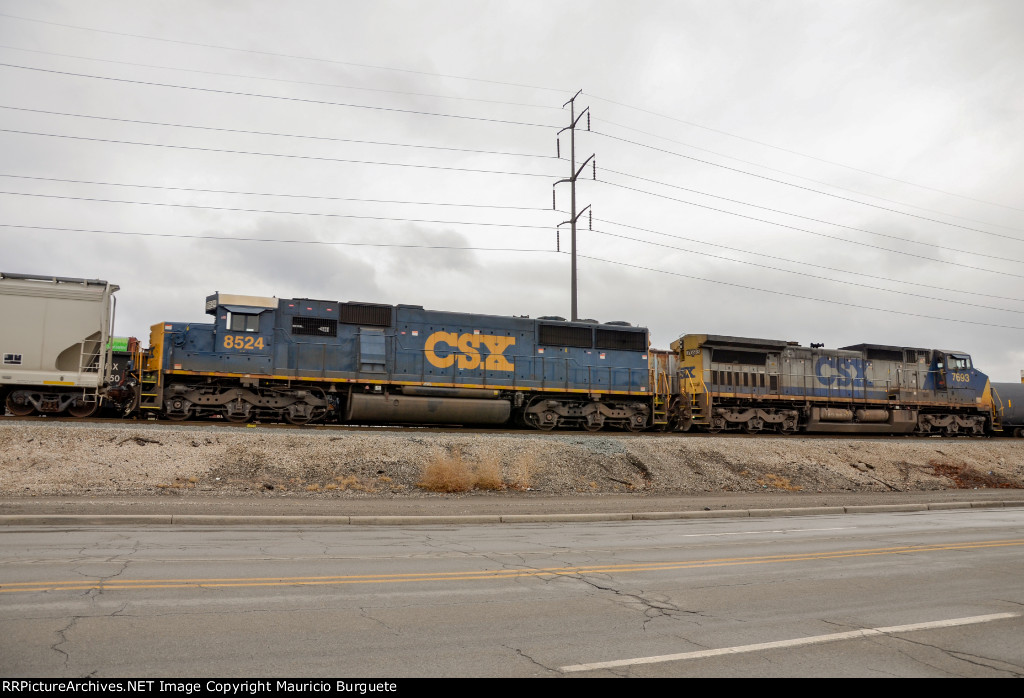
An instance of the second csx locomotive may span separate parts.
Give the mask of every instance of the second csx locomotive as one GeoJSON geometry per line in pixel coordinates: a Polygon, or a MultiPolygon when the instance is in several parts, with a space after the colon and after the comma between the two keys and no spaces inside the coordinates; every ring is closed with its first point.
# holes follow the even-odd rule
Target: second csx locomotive
{"type": "Polygon", "coordinates": [[[814,346],[807,348],[792,342],[709,335],[686,335],[671,345],[679,360],[680,387],[671,415],[683,431],[695,425],[710,431],[737,430],[752,432],[767,430],[789,433],[800,431],[878,433],[959,434],[980,435],[1000,428],[1000,405],[986,375],[977,370],[966,352],[868,344],[854,345],[835,350],[814,346]]]}

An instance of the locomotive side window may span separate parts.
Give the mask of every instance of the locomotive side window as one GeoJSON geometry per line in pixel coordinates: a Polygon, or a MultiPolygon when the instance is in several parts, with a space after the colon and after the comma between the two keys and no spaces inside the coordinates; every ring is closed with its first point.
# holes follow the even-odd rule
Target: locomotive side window
{"type": "Polygon", "coordinates": [[[970,357],[962,356],[951,356],[948,357],[948,367],[953,370],[966,370],[971,368],[971,362],[970,357]]]}
{"type": "Polygon", "coordinates": [[[259,314],[231,313],[229,311],[227,319],[227,329],[231,331],[252,332],[259,332],[259,314]]]}

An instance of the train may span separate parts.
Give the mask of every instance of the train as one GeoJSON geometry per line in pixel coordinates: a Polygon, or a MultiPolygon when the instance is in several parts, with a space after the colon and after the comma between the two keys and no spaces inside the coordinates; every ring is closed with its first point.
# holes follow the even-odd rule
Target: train
{"type": "Polygon", "coordinates": [[[216,292],[204,299],[208,322],[164,321],[151,325],[148,348],[133,338],[121,340],[113,336],[116,286],[107,281],[0,273],[0,325],[3,329],[0,397],[8,414],[88,417],[103,411],[131,418],[210,419],[231,423],[261,422],[383,424],[512,425],[545,431],[556,429],[689,432],[911,434],[1024,436],[1024,394],[993,385],[965,351],[867,344],[831,349],[787,341],[704,334],[684,334],[666,350],[651,348],[648,329],[625,322],[570,321],[558,316],[505,316],[429,310],[421,306],[254,296],[216,292]]]}

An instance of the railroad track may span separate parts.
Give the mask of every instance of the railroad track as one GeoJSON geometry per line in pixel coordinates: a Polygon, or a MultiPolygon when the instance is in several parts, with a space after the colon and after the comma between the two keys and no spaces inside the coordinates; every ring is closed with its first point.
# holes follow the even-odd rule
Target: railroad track
{"type": "MultiPolygon", "coordinates": [[[[253,422],[242,424],[214,419],[172,421],[164,420],[103,417],[82,418],[49,416],[41,417],[0,416],[0,423],[49,424],[69,424],[142,427],[163,429],[198,428],[272,429],[277,430],[377,432],[444,434],[541,435],[546,434],[584,438],[599,438],[611,436],[626,438],[647,437],[681,439],[776,439],[785,441],[793,439],[861,441],[883,442],[898,439],[934,439],[949,440],[946,436],[936,435],[921,436],[911,435],[881,435],[814,433],[784,434],[765,432],[753,434],[743,433],[715,433],[693,432],[682,433],[651,431],[606,430],[595,432],[584,430],[561,429],[548,431],[520,428],[474,427],[434,425],[424,426],[404,425],[339,424],[315,424],[295,425],[284,423],[253,422]]],[[[985,442],[994,437],[958,435],[951,438],[961,441],[985,442]]]]}

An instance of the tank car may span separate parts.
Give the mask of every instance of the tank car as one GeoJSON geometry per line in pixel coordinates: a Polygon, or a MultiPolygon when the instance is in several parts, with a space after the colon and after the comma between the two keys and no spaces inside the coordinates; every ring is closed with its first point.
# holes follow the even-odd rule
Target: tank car
{"type": "Polygon", "coordinates": [[[214,317],[207,323],[165,322],[151,326],[150,352],[140,379],[140,407],[176,420],[216,416],[235,423],[264,418],[302,424],[318,420],[364,423],[500,424],[511,421],[544,430],[562,427],[643,429],[652,422],[647,329],[619,323],[595,324],[552,318],[507,317],[427,310],[419,306],[246,296],[217,292],[206,299],[206,312],[214,317]]]}
{"type": "Polygon", "coordinates": [[[0,393],[0,403],[14,416],[27,416],[35,413],[87,417],[95,413],[100,405],[110,366],[110,351],[107,345],[114,318],[114,294],[119,287],[102,280],[0,273],[0,393]]]}
{"type": "Polygon", "coordinates": [[[680,390],[670,409],[671,424],[682,431],[695,427],[714,432],[733,430],[747,431],[880,433],[978,435],[998,429],[998,418],[988,377],[973,367],[971,357],[966,352],[866,344],[827,350],[821,346],[803,347],[794,342],[712,335],[685,335],[671,345],[679,360],[680,390]]]}
{"type": "Polygon", "coordinates": [[[1024,383],[994,383],[992,386],[997,395],[1002,432],[1005,436],[1024,437],[1024,383]]]}

